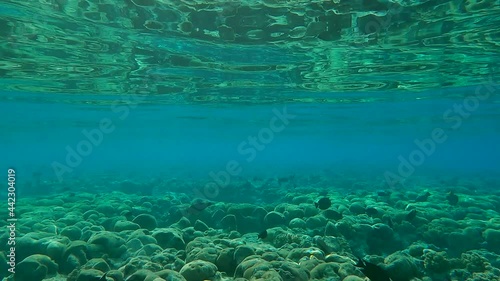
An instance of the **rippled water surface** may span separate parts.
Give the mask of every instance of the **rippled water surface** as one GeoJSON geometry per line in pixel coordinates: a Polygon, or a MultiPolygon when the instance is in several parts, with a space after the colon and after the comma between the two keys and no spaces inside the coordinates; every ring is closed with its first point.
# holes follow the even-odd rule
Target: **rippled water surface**
{"type": "Polygon", "coordinates": [[[499,77],[500,7],[498,1],[411,1],[401,0],[379,1],[290,1],[274,0],[250,1],[140,0],[109,1],[75,0],[33,0],[19,1],[5,0],[0,5],[0,81],[4,90],[53,94],[119,95],[137,93],[157,97],[167,103],[225,102],[236,103],[267,103],[280,101],[305,102],[340,102],[335,93],[384,91],[391,97],[402,95],[409,91],[447,88],[481,84],[499,77]],[[323,97],[316,93],[329,93],[323,97]]]}

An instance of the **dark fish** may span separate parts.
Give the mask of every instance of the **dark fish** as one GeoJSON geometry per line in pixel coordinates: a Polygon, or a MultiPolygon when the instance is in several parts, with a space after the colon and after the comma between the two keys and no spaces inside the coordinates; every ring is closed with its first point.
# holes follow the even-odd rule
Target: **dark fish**
{"type": "Polygon", "coordinates": [[[368,207],[365,209],[365,213],[370,216],[374,216],[378,214],[378,210],[374,207],[368,207]]]}
{"type": "Polygon", "coordinates": [[[418,196],[417,197],[415,201],[416,202],[423,202],[427,201],[428,198],[431,194],[428,192],[425,193],[418,196]]]}
{"type": "Polygon", "coordinates": [[[390,194],[390,192],[382,190],[378,191],[377,190],[377,195],[380,196],[389,196],[390,194]]]}
{"type": "Polygon", "coordinates": [[[209,201],[203,200],[195,200],[190,206],[187,210],[187,213],[193,215],[200,213],[208,207],[214,204],[214,203],[209,201]]]}
{"type": "Polygon", "coordinates": [[[263,230],[262,232],[258,234],[258,238],[260,239],[264,239],[266,238],[268,234],[267,230],[263,230]]]}
{"type": "Polygon", "coordinates": [[[287,177],[281,177],[279,178],[278,179],[278,184],[281,185],[283,183],[285,183],[289,181],[289,178],[287,177]]]}
{"type": "Polygon", "coordinates": [[[412,210],[407,214],[405,218],[407,221],[411,221],[415,218],[417,213],[416,210],[417,209],[414,209],[412,210]]]}
{"type": "Polygon", "coordinates": [[[450,191],[446,197],[447,201],[448,199],[449,204],[454,206],[454,205],[458,204],[459,198],[453,191],[450,191]]]}
{"type": "Polygon", "coordinates": [[[372,281],[392,281],[387,271],[381,267],[372,263],[364,261],[363,259],[359,258],[358,259],[358,263],[354,266],[362,268],[360,269],[362,273],[372,281]]]}
{"type": "Polygon", "coordinates": [[[329,198],[325,197],[323,198],[322,198],[317,202],[314,203],[316,208],[318,208],[322,210],[325,210],[331,207],[331,200],[329,198]]]}

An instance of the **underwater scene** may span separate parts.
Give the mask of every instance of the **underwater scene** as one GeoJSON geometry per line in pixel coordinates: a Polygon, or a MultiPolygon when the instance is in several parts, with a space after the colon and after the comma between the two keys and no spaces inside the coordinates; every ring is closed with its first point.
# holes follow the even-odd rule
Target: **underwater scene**
{"type": "Polygon", "coordinates": [[[0,5],[0,263],[0,281],[500,281],[500,0],[23,0],[1,0],[0,5]]]}

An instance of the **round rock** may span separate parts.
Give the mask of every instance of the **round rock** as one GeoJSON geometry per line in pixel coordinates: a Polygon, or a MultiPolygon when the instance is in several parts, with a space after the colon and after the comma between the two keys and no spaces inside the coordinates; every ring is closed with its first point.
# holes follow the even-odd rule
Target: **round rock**
{"type": "Polygon", "coordinates": [[[154,216],[153,216],[149,214],[140,214],[131,221],[137,224],[142,228],[150,230],[154,230],[157,226],[157,221],[154,216]]]}
{"type": "Polygon", "coordinates": [[[179,273],[188,281],[197,281],[210,280],[214,278],[217,272],[217,268],[215,264],[208,262],[199,260],[195,260],[184,265],[181,269],[179,273]]]}

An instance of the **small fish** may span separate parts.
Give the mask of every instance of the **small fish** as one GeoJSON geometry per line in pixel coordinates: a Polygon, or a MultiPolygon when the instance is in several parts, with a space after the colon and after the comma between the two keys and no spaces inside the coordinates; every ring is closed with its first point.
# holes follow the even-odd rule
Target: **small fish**
{"type": "Polygon", "coordinates": [[[417,197],[415,200],[415,202],[426,202],[428,198],[431,194],[428,192],[425,193],[418,196],[417,197]]]}
{"type": "Polygon", "coordinates": [[[278,180],[278,184],[281,186],[282,183],[291,182],[293,182],[295,177],[295,175],[290,175],[292,176],[284,177],[279,177],[278,180]]]}
{"type": "Polygon", "coordinates": [[[267,230],[263,230],[262,232],[258,234],[258,238],[260,239],[264,239],[266,238],[268,234],[267,230]]]}
{"type": "Polygon", "coordinates": [[[316,208],[319,208],[321,210],[325,210],[331,207],[332,204],[330,199],[328,197],[324,197],[314,203],[316,208]]]}
{"type": "Polygon", "coordinates": [[[450,191],[446,197],[447,201],[448,199],[449,204],[454,206],[454,205],[458,204],[459,198],[453,191],[450,191]]]}
{"type": "Polygon", "coordinates": [[[405,218],[407,221],[411,221],[415,218],[417,213],[416,209],[411,210],[408,214],[407,214],[405,218]]]}
{"type": "Polygon", "coordinates": [[[359,258],[358,259],[358,263],[354,266],[359,267],[360,267],[361,272],[372,281],[392,281],[387,271],[381,267],[372,263],[364,261],[363,259],[359,258]]]}

